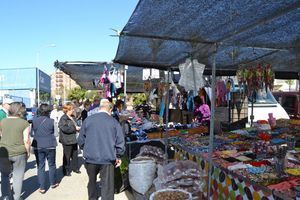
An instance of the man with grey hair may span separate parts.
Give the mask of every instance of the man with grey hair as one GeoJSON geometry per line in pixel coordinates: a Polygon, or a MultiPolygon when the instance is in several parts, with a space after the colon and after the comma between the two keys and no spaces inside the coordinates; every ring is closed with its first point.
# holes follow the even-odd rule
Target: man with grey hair
{"type": "Polygon", "coordinates": [[[88,192],[89,200],[94,200],[98,199],[96,185],[97,176],[100,172],[101,182],[101,198],[104,200],[114,200],[114,167],[119,167],[121,163],[121,157],[125,151],[125,144],[123,131],[118,121],[111,116],[111,112],[113,107],[112,103],[106,99],[102,99],[100,103],[100,108],[98,112],[86,118],[82,125],[78,139],[78,143],[81,149],[83,149],[83,156],[85,159],[85,166],[89,179],[88,186],[88,192]]]}
{"type": "Polygon", "coordinates": [[[0,110],[0,124],[2,120],[3,119],[7,117],[9,108],[11,103],[13,103],[13,100],[9,98],[3,98],[2,104],[2,108],[0,110]]]}

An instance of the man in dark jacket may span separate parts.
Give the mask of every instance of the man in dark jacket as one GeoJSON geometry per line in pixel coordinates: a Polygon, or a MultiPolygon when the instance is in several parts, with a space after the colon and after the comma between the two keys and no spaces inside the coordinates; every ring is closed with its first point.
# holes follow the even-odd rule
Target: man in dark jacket
{"type": "Polygon", "coordinates": [[[94,200],[98,199],[97,194],[96,185],[97,175],[100,171],[101,181],[101,198],[104,200],[114,200],[114,167],[119,167],[121,163],[120,157],[124,154],[125,149],[124,144],[125,146],[124,136],[122,129],[118,121],[114,119],[111,115],[112,108],[112,104],[106,99],[102,99],[100,103],[100,111],[97,113],[88,117],[82,125],[79,136],[78,141],[80,148],[83,148],[83,155],[85,159],[85,166],[89,177],[88,188],[88,192],[89,200],[94,200]]]}

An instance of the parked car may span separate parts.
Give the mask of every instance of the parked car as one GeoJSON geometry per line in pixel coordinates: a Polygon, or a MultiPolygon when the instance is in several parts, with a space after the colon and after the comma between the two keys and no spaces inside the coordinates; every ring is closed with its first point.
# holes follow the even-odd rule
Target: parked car
{"type": "Polygon", "coordinates": [[[27,121],[31,123],[33,118],[37,115],[37,108],[33,107],[29,108],[26,108],[26,117],[27,121]]]}
{"type": "Polygon", "coordinates": [[[276,99],[279,103],[284,108],[291,118],[300,118],[300,93],[298,92],[274,92],[273,94],[276,99]]]}
{"type": "MultiPolygon", "coordinates": [[[[256,122],[258,120],[266,120],[269,118],[268,114],[273,112],[273,117],[277,119],[288,119],[290,118],[288,114],[284,108],[278,103],[274,96],[272,92],[268,90],[268,91],[263,90],[259,92],[258,92],[256,96],[256,100],[254,101],[253,108],[254,120],[252,121],[256,122]]],[[[251,101],[249,98],[248,111],[248,122],[250,122],[251,110],[251,101]]]]}

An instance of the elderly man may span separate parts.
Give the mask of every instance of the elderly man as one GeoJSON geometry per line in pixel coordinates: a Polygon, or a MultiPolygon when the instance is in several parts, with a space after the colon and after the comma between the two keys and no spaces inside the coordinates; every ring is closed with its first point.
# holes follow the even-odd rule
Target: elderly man
{"type": "Polygon", "coordinates": [[[113,106],[107,99],[102,99],[100,103],[100,108],[98,112],[86,118],[82,125],[78,139],[79,148],[83,148],[83,156],[85,159],[85,165],[89,179],[88,186],[88,192],[89,200],[94,200],[98,199],[97,195],[96,182],[98,173],[100,172],[101,182],[101,199],[106,200],[114,200],[114,167],[119,167],[121,163],[120,157],[124,154],[125,149],[124,144],[125,146],[124,136],[119,122],[111,116],[111,113],[113,106]]]}
{"type": "MultiPolygon", "coordinates": [[[[9,171],[10,165],[10,164],[7,158],[8,158],[8,153],[6,149],[4,148],[0,148],[0,171],[9,171]]],[[[9,98],[3,98],[2,104],[2,108],[0,110],[0,124],[3,119],[7,117],[9,108],[10,108],[10,104],[13,103],[13,100],[9,98]]],[[[1,172],[0,175],[0,182],[2,185],[1,176],[1,172]]],[[[2,195],[1,189],[0,188],[0,198],[2,195]]],[[[0,138],[1,140],[1,135],[0,138]]]]}
{"type": "Polygon", "coordinates": [[[2,104],[2,108],[0,110],[0,124],[2,120],[2,119],[6,118],[8,114],[8,111],[10,107],[10,104],[13,103],[13,100],[9,98],[4,98],[2,104]]]}

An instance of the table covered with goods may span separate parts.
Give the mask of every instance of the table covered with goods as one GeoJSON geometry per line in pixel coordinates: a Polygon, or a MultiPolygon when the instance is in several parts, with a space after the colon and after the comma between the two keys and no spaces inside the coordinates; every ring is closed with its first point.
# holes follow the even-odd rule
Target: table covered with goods
{"type": "Polygon", "coordinates": [[[162,148],[158,146],[153,146],[146,141],[162,141],[163,145],[167,145],[166,138],[173,137],[190,136],[199,133],[206,136],[208,133],[208,128],[203,126],[193,127],[177,126],[171,129],[167,132],[159,131],[147,133],[147,139],[139,139],[136,141],[126,142],[130,145],[135,144],[144,144],[140,148],[138,153],[134,158],[130,160],[129,167],[129,179],[130,185],[134,191],[141,195],[146,199],[150,198],[152,200],[162,200],[191,199],[197,197],[202,198],[205,184],[203,181],[207,181],[202,176],[199,165],[192,161],[172,161],[166,152],[166,148],[162,148]]]}
{"type": "MultiPolygon", "coordinates": [[[[214,140],[213,165],[211,173],[212,175],[211,195],[212,199],[274,199],[278,198],[287,199],[296,199],[300,194],[300,120],[281,120],[272,123],[272,127],[267,121],[258,121],[253,127],[224,133],[215,136],[214,140]]],[[[208,160],[209,138],[202,134],[195,134],[170,138],[169,142],[175,149],[175,160],[190,160],[196,162],[199,166],[201,178],[207,179],[208,169],[208,160]]],[[[206,189],[201,190],[205,195],[206,189]]],[[[201,180],[202,184],[208,182],[201,180]]]]}

